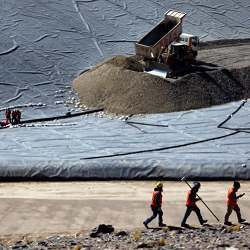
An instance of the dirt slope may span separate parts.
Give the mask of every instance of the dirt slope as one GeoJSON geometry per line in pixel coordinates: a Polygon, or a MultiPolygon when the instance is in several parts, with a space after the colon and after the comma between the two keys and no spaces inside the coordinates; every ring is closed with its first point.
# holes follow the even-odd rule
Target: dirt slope
{"type": "Polygon", "coordinates": [[[84,73],[74,80],[73,86],[79,96],[81,103],[93,107],[104,107],[106,111],[113,113],[124,114],[154,113],[180,111],[211,106],[250,97],[250,85],[249,81],[250,65],[250,41],[239,45],[235,44],[218,45],[203,47],[198,57],[199,65],[190,73],[174,81],[151,75],[142,72],[142,65],[133,58],[128,58],[121,56],[115,57],[107,61],[84,73]]]}
{"type": "MultiPolygon", "coordinates": [[[[0,211],[1,217],[0,238],[6,235],[55,233],[68,232],[76,232],[80,230],[89,230],[102,223],[107,224],[111,224],[117,229],[122,229],[133,230],[139,228],[144,228],[142,221],[151,215],[150,204],[155,181],[86,181],[82,182],[23,182],[0,183],[0,211]]],[[[188,188],[185,183],[181,182],[164,181],[163,205],[164,217],[164,221],[169,225],[179,226],[185,211],[185,201],[188,188]]],[[[226,211],[226,202],[225,202],[227,190],[232,184],[232,182],[201,182],[201,187],[199,194],[207,203],[212,210],[222,222],[226,211]]],[[[249,193],[250,193],[250,181],[241,181],[241,188],[239,194],[244,192],[247,194],[239,200],[243,218],[249,219],[250,205],[249,193]]],[[[198,203],[204,217],[209,220],[209,223],[217,223],[216,220],[202,204],[198,203]]],[[[199,224],[196,216],[192,215],[187,222],[194,226],[199,224]]],[[[231,218],[231,222],[237,222],[234,212],[231,218]]],[[[157,226],[157,219],[151,223],[151,226],[157,226]]]]}

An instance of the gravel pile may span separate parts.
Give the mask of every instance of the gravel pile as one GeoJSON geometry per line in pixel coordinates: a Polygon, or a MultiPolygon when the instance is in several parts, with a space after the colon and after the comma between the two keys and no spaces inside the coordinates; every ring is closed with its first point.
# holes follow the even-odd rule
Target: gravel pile
{"type": "Polygon", "coordinates": [[[220,225],[205,225],[202,227],[187,229],[176,227],[156,228],[147,230],[125,231],[115,231],[111,233],[100,234],[94,237],[90,237],[91,233],[80,233],[73,235],[55,235],[43,238],[36,239],[26,236],[19,240],[7,239],[0,241],[0,249],[26,249],[72,249],[76,250],[85,249],[127,249],[193,249],[250,249],[250,241],[249,237],[250,231],[250,226],[246,224],[247,225],[238,225],[227,227],[220,225]]]}
{"type": "Polygon", "coordinates": [[[80,99],[81,103],[90,107],[102,107],[108,112],[118,114],[136,114],[170,112],[180,111],[207,107],[213,105],[217,105],[250,97],[250,85],[249,81],[250,67],[239,68],[235,69],[216,68],[208,70],[198,70],[176,80],[169,80],[148,74],[143,72],[143,65],[133,57],[117,56],[103,63],[84,73],[74,80],[73,85],[80,99]]]}

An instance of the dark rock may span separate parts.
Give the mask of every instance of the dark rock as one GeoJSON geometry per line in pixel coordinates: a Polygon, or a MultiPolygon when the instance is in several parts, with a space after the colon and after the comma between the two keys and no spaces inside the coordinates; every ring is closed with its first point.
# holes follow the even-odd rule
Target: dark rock
{"type": "Polygon", "coordinates": [[[243,244],[244,249],[245,248],[249,248],[248,249],[250,248],[250,244],[243,244]]]}
{"type": "Polygon", "coordinates": [[[78,243],[74,240],[70,240],[69,243],[71,246],[76,246],[77,244],[78,243]]]}
{"type": "Polygon", "coordinates": [[[114,232],[114,229],[112,225],[109,225],[101,224],[96,228],[94,228],[90,234],[90,237],[94,238],[99,236],[101,234],[105,234],[114,232]]]}
{"type": "Polygon", "coordinates": [[[224,247],[222,248],[230,247],[230,245],[225,243],[220,243],[222,244],[218,244],[217,247],[224,247]]]}
{"type": "Polygon", "coordinates": [[[97,232],[91,232],[90,235],[90,237],[95,238],[99,236],[99,233],[97,232]]]}
{"type": "Polygon", "coordinates": [[[115,236],[128,236],[128,233],[125,231],[120,231],[116,233],[115,236]]]}
{"type": "Polygon", "coordinates": [[[16,241],[15,244],[16,245],[24,243],[20,240],[21,241],[16,241]]]}
{"type": "Polygon", "coordinates": [[[18,244],[13,246],[12,245],[12,249],[22,249],[27,248],[29,247],[25,244],[18,244]]]}
{"type": "Polygon", "coordinates": [[[38,245],[47,246],[48,244],[48,242],[46,241],[40,241],[39,240],[38,245]]]}

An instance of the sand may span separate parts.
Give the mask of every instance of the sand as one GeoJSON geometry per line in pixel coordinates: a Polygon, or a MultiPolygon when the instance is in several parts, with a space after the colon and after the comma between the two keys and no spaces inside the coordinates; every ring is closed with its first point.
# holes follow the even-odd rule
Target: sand
{"type": "MultiPolygon", "coordinates": [[[[150,181],[113,181],[107,182],[102,181],[98,182],[46,182],[0,183],[0,220],[1,224],[0,231],[0,236],[9,235],[35,234],[37,235],[66,232],[74,233],[82,230],[87,231],[102,223],[111,224],[117,229],[134,230],[138,228],[143,229],[142,221],[152,213],[149,208],[153,187],[156,182],[150,181]]],[[[164,220],[169,225],[175,225],[179,226],[185,210],[185,201],[188,188],[185,183],[166,181],[164,184],[164,195],[163,202],[164,220]]],[[[223,221],[226,206],[225,202],[227,189],[231,184],[231,182],[202,182],[202,186],[199,193],[219,218],[223,221]]],[[[246,196],[240,200],[240,204],[243,216],[246,217],[249,215],[250,202],[248,194],[250,191],[250,181],[243,181],[240,192],[245,192],[246,196]]],[[[199,203],[203,215],[208,219],[210,223],[218,223],[205,207],[199,203]]],[[[193,214],[190,218],[189,223],[198,225],[197,219],[193,214]]],[[[232,215],[232,221],[236,221],[235,215],[232,215]]],[[[157,220],[151,225],[156,226],[157,220]]]]}

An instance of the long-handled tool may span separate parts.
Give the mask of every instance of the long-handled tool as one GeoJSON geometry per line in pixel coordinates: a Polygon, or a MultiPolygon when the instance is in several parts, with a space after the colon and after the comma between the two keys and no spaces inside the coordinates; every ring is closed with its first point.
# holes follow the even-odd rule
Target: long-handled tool
{"type": "MultiPolygon", "coordinates": [[[[201,198],[198,194],[196,194],[197,196],[200,200],[206,207],[210,212],[216,219],[219,223],[220,221],[218,218],[213,212],[201,198]]],[[[181,181],[185,181],[186,184],[191,188],[193,188],[191,186],[187,181],[185,177],[184,176],[181,180],[181,181]]]]}

